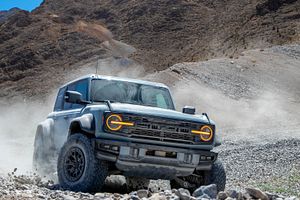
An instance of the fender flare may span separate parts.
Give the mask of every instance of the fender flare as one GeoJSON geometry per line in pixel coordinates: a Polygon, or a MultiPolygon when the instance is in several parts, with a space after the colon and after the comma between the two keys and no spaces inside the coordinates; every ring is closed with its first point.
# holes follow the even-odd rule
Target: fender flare
{"type": "Polygon", "coordinates": [[[34,146],[36,146],[36,142],[38,137],[41,136],[43,139],[43,144],[45,148],[50,148],[53,143],[53,132],[54,120],[50,118],[49,118],[44,121],[38,124],[36,131],[35,139],[34,144],[34,146]]]}
{"type": "Polygon", "coordinates": [[[83,132],[84,134],[93,135],[95,134],[95,127],[94,118],[93,114],[89,113],[90,114],[85,114],[79,117],[73,119],[70,123],[69,132],[68,137],[74,133],[83,132]]]}
{"type": "Polygon", "coordinates": [[[218,134],[219,135],[215,135],[215,139],[213,140],[215,140],[214,145],[216,147],[221,145],[222,143],[220,135],[218,134]]]}

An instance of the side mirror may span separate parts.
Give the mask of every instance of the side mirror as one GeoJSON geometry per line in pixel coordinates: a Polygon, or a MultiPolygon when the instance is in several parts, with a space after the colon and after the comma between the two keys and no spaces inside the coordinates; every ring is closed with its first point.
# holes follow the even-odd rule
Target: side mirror
{"type": "Polygon", "coordinates": [[[66,91],[65,97],[65,101],[69,103],[80,104],[82,103],[82,94],[76,91],[66,91]]]}
{"type": "Polygon", "coordinates": [[[194,107],[190,106],[185,106],[182,110],[183,113],[188,114],[194,115],[196,111],[196,109],[194,107]]]}

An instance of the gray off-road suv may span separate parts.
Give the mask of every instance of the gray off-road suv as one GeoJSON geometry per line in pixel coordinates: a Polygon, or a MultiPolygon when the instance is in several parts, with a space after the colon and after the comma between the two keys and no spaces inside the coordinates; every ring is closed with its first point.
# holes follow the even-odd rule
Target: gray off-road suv
{"type": "Polygon", "coordinates": [[[204,184],[216,184],[219,191],[224,190],[226,179],[225,172],[221,162],[217,158],[217,154],[211,150],[220,144],[214,123],[210,120],[206,114],[196,115],[194,107],[184,107],[182,113],[175,110],[174,104],[168,88],[163,84],[138,80],[120,78],[95,75],[89,75],[68,83],[59,89],[53,112],[48,115],[47,119],[38,125],[34,145],[34,167],[40,172],[49,165],[52,158],[57,158],[57,171],[59,183],[63,188],[75,191],[98,191],[102,188],[107,176],[112,175],[125,175],[129,188],[134,189],[147,186],[148,179],[169,179],[173,188],[183,187],[192,190],[204,184]]]}

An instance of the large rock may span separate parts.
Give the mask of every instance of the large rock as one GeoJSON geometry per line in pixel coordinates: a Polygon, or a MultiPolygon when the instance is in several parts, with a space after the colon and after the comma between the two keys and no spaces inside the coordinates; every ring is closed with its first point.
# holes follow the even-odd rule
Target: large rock
{"type": "Polygon", "coordinates": [[[225,192],[227,193],[229,197],[236,199],[238,198],[238,192],[235,190],[229,190],[225,192]]]}
{"type": "Polygon", "coordinates": [[[217,196],[217,199],[220,200],[225,200],[228,196],[229,195],[225,192],[219,192],[217,196]]]}
{"type": "Polygon", "coordinates": [[[267,200],[268,200],[268,196],[263,192],[260,190],[256,188],[245,188],[246,192],[251,196],[256,199],[267,200]]]}
{"type": "Polygon", "coordinates": [[[140,200],[140,198],[136,195],[132,195],[131,194],[130,199],[135,200],[140,200]]]}
{"type": "Polygon", "coordinates": [[[140,198],[147,198],[148,196],[149,191],[144,189],[139,190],[137,192],[137,196],[140,198]]]}
{"type": "Polygon", "coordinates": [[[206,186],[202,186],[197,189],[193,192],[193,196],[195,197],[199,197],[205,194],[209,196],[211,198],[216,199],[217,195],[217,186],[214,184],[213,184],[206,186]]]}
{"type": "Polygon", "coordinates": [[[149,199],[150,200],[166,200],[166,198],[163,194],[157,193],[153,194],[149,199]]]}
{"type": "Polygon", "coordinates": [[[182,200],[189,200],[191,195],[190,196],[190,192],[186,189],[182,188],[179,188],[179,189],[175,191],[175,194],[182,200]]]}
{"type": "Polygon", "coordinates": [[[212,199],[209,195],[205,194],[202,195],[196,198],[198,199],[195,200],[201,200],[212,199]]]}
{"type": "Polygon", "coordinates": [[[268,197],[269,200],[275,200],[279,198],[283,198],[279,196],[279,195],[266,192],[265,193],[268,197]]]}

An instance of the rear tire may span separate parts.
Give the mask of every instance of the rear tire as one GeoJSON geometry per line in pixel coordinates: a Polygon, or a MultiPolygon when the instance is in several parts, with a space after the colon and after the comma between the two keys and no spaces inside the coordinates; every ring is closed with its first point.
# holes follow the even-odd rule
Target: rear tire
{"type": "Polygon", "coordinates": [[[221,161],[217,160],[216,160],[212,166],[212,167],[211,171],[205,173],[205,179],[206,185],[211,184],[215,184],[217,187],[218,193],[219,191],[223,191],[225,190],[226,180],[226,174],[225,170],[221,161]]]}
{"type": "Polygon", "coordinates": [[[95,192],[100,191],[103,185],[108,174],[108,166],[107,162],[98,160],[95,155],[95,153],[90,139],[85,136],[81,134],[76,134],[71,136],[63,146],[59,154],[57,167],[58,175],[59,182],[62,188],[74,191],[89,192],[95,192]]]}
{"type": "Polygon", "coordinates": [[[218,193],[220,191],[224,191],[226,183],[226,174],[222,163],[218,160],[217,160],[213,163],[211,171],[195,171],[192,176],[184,177],[178,177],[182,182],[182,184],[178,183],[178,181],[174,180],[170,181],[171,188],[183,188],[187,189],[191,192],[192,192],[198,188],[203,185],[207,185],[214,184],[217,186],[218,193]]]}

